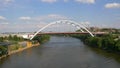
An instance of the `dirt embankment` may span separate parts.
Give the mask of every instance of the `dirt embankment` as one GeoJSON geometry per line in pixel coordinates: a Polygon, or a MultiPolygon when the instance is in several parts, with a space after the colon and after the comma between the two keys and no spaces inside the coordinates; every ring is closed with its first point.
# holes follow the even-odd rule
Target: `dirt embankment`
{"type": "Polygon", "coordinates": [[[19,48],[18,50],[11,51],[6,55],[1,56],[0,59],[4,58],[11,55],[22,51],[35,46],[39,46],[41,44],[38,43],[36,44],[35,44],[31,46],[27,47],[27,46],[23,48],[19,48]]]}

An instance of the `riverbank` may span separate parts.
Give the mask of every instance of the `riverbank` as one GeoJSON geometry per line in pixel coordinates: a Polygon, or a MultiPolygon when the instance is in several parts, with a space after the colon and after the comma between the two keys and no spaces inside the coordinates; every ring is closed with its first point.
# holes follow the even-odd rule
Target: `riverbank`
{"type": "Polygon", "coordinates": [[[10,46],[8,46],[5,48],[2,47],[0,48],[1,52],[0,52],[1,54],[0,54],[0,59],[4,58],[4,57],[6,57],[15,53],[17,53],[27,49],[35,46],[41,45],[39,44],[40,42],[41,44],[47,41],[50,39],[50,36],[48,35],[37,36],[35,38],[34,37],[32,41],[30,41],[28,40],[26,41],[26,39],[23,39],[24,38],[18,37],[16,35],[14,36],[9,35],[9,37],[6,38],[5,37],[2,37],[2,41],[1,42],[5,41],[6,40],[10,41],[12,44],[10,46]],[[22,44],[23,42],[26,42],[26,44],[24,45],[22,44]],[[21,42],[22,42],[22,43],[21,42]],[[25,45],[26,45],[26,46],[25,45]],[[24,46],[25,46],[25,47],[24,46]]]}
{"type": "Polygon", "coordinates": [[[33,47],[41,45],[38,43],[35,44],[31,46],[28,46],[27,48],[27,46],[23,48],[19,48],[18,50],[11,51],[6,55],[1,56],[0,59],[1,61],[1,59],[11,55],[16,53],[21,52],[25,50],[33,47]]]}
{"type": "Polygon", "coordinates": [[[71,37],[74,37],[80,39],[82,42],[83,40],[83,43],[91,47],[101,49],[108,52],[120,54],[120,39],[116,39],[118,40],[115,39],[119,37],[118,36],[112,35],[107,35],[99,36],[91,37],[87,35],[74,35],[71,37]]]}

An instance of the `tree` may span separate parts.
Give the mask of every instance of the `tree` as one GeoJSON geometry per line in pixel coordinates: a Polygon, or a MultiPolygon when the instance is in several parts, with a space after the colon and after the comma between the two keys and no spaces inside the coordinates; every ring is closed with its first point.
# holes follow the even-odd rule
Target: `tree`
{"type": "Polygon", "coordinates": [[[120,51],[120,41],[119,39],[116,43],[116,45],[115,45],[118,51],[120,51]]]}
{"type": "Polygon", "coordinates": [[[0,56],[7,54],[7,47],[5,46],[1,46],[0,44],[0,56]]]}
{"type": "Polygon", "coordinates": [[[0,37],[0,42],[3,42],[4,40],[4,38],[2,37],[0,37]]]}
{"type": "Polygon", "coordinates": [[[8,40],[12,40],[12,35],[9,35],[8,38],[8,40]]]}
{"type": "Polygon", "coordinates": [[[37,36],[33,38],[33,40],[37,40],[39,43],[43,43],[48,40],[49,40],[50,36],[48,35],[40,35],[42,36],[37,36]]]}
{"type": "Polygon", "coordinates": [[[110,51],[115,50],[115,42],[113,36],[108,36],[106,37],[101,37],[103,38],[102,41],[102,48],[110,51]]]}
{"type": "Polygon", "coordinates": [[[13,39],[14,41],[18,41],[19,39],[16,34],[15,36],[14,34],[13,39]]]}

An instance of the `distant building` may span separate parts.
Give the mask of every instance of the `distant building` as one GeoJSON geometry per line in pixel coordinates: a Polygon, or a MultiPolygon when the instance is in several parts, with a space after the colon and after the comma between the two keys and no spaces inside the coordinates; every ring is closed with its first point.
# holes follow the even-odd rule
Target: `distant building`
{"type": "Polygon", "coordinates": [[[27,35],[23,35],[21,36],[25,39],[29,39],[34,36],[33,35],[33,34],[25,34],[27,35]]]}

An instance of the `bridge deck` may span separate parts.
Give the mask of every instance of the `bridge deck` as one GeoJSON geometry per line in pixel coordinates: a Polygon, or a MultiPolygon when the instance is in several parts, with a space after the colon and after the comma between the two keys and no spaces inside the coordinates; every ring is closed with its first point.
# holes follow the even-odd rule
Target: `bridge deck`
{"type": "MultiPolygon", "coordinates": [[[[36,34],[39,35],[53,35],[66,34],[90,34],[87,32],[50,32],[42,33],[44,32],[36,34]]],[[[104,35],[109,33],[107,32],[92,32],[92,34],[97,35],[104,35]]],[[[31,37],[35,35],[33,34],[29,34],[27,35],[23,35],[23,38],[29,39],[31,37]]]]}
{"type": "MultiPolygon", "coordinates": [[[[39,33],[36,35],[47,35],[45,34],[49,35],[62,34],[90,34],[87,32],[48,32],[46,33],[39,33]]],[[[109,34],[106,32],[92,32],[93,34],[98,35],[109,34]]]]}

